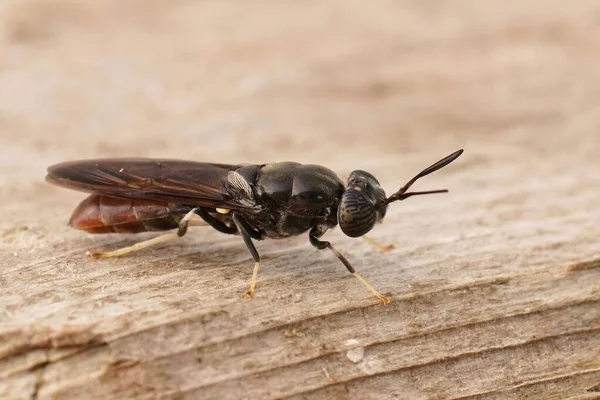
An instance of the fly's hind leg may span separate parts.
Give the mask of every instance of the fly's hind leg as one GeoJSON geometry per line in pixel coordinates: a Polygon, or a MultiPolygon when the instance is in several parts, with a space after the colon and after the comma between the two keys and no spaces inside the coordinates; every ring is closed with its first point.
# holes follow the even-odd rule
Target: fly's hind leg
{"type": "Polygon", "coordinates": [[[179,224],[178,230],[175,232],[169,233],[126,247],[112,251],[106,252],[102,252],[88,253],[89,256],[93,258],[105,258],[122,256],[134,252],[144,249],[151,246],[167,242],[184,236],[187,232],[190,222],[198,210],[198,208],[194,208],[183,217],[179,224]]]}
{"type": "Polygon", "coordinates": [[[391,299],[382,295],[367,281],[358,273],[344,256],[340,253],[327,241],[322,241],[318,239],[315,232],[311,231],[309,238],[312,245],[319,250],[328,249],[341,261],[348,270],[351,273],[368,289],[379,299],[382,304],[387,304],[391,302],[391,299]]]}
{"type": "MultiPolygon", "coordinates": [[[[253,295],[256,286],[257,276],[259,268],[260,261],[260,257],[252,241],[252,238],[250,233],[252,230],[238,213],[232,211],[231,217],[244,241],[245,244],[252,256],[255,262],[251,281],[249,289],[245,292],[245,297],[250,299],[253,295]]],[[[253,232],[254,236],[258,234],[257,232],[253,232]]]]}

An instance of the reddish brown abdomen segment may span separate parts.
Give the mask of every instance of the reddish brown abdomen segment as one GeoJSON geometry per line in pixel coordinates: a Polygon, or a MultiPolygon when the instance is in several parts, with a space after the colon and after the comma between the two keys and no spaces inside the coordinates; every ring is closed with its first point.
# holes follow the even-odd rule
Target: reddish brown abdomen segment
{"type": "Polygon", "coordinates": [[[163,202],[148,200],[117,198],[98,195],[90,195],[77,206],[70,219],[69,225],[74,228],[84,230],[90,233],[135,233],[147,231],[157,231],[173,229],[177,228],[183,215],[179,213],[173,213],[171,204],[163,202]]]}

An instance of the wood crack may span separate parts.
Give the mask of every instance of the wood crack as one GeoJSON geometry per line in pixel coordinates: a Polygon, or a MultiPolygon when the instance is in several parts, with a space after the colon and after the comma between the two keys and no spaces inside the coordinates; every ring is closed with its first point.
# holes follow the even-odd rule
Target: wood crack
{"type": "MultiPolygon", "coordinates": [[[[600,327],[598,328],[583,329],[563,334],[546,337],[508,346],[489,348],[484,350],[464,353],[456,356],[440,358],[427,363],[417,364],[409,366],[381,372],[372,373],[367,376],[361,376],[349,379],[329,385],[325,385],[305,391],[298,392],[288,395],[282,398],[293,398],[302,395],[319,392],[329,386],[342,384],[346,386],[351,383],[363,381],[386,375],[391,375],[400,371],[406,371],[448,362],[495,352],[512,349],[517,347],[530,345],[534,343],[560,338],[600,331],[600,327]]],[[[515,385],[512,388],[518,388],[527,386],[542,382],[547,382],[590,373],[599,372],[600,368],[574,372],[570,374],[560,375],[555,377],[533,380],[515,385]]],[[[483,394],[488,395],[499,390],[492,390],[467,396],[459,397],[457,399],[469,398],[483,394]]]]}
{"type": "MultiPolygon", "coordinates": [[[[493,352],[516,348],[522,346],[526,346],[534,343],[567,336],[578,335],[600,331],[600,327],[594,327],[575,330],[555,335],[540,337],[525,341],[512,345],[493,347],[471,352],[467,352],[454,356],[446,356],[442,358],[423,363],[376,373],[371,373],[367,376],[362,376],[346,380],[343,382],[348,383],[356,380],[365,379],[375,376],[393,373],[402,370],[409,370],[415,368],[436,364],[476,355],[482,355],[489,352],[493,352]]],[[[236,376],[233,380],[244,379],[251,379],[251,377],[261,374],[266,374],[276,370],[292,368],[305,363],[325,358],[332,355],[341,354],[343,351],[339,351],[319,355],[316,357],[299,361],[301,362],[287,364],[283,366],[256,371],[247,375],[236,376]]],[[[375,343],[368,345],[363,345],[367,350],[369,347],[414,339],[420,337],[430,336],[450,330],[455,331],[486,323],[499,321],[496,319],[489,320],[425,333],[421,335],[416,335],[388,342],[375,343]]],[[[215,381],[211,382],[207,385],[198,386],[178,393],[185,393],[207,387],[225,383],[231,379],[220,381],[215,381]]],[[[530,313],[525,313],[509,317],[502,318],[502,320],[529,315],[530,313]]],[[[594,301],[586,301],[578,304],[596,303],[600,300],[594,301]]],[[[558,310],[576,305],[575,304],[558,308],[552,310],[558,310]]],[[[325,385],[320,387],[312,389],[309,392],[315,391],[327,386],[325,385]]],[[[539,313],[541,311],[536,311],[532,313],[539,313]]],[[[293,395],[305,393],[301,392],[293,395]]]]}
{"type": "MultiPolygon", "coordinates": [[[[495,393],[508,392],[527,387],[538,385],[541,383],[548,383],[563,380],[570,378],[584,375],[600,373],[600,368],[593,369],[578,371],[567,374],[556,375],[552,377],[528,381],[508,387],[499,388],[494,390],[486,391],[470,395],[457,397],[453,397],[452,400],[463,400],[480,398],[484,398],[495,393]]],[[[592,388],[587,390],[588,392],[599,391],[592,388]]]]}

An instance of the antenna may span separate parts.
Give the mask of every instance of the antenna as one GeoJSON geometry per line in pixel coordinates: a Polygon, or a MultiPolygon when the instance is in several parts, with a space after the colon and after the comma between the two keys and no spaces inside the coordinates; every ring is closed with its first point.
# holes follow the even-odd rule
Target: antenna
{"type": "Polygon", "coordinates": [[[445,193],[449,191],[445,189],[429,191],[415,192],[405,193],[418,179],[428,175],[446,166],[458,158],[463,153],[463,149],[460,149],[435,163],[422,171],[405,184],[400,190],[390,196],[385,201],[385,205],[395,201],[402,200],[412,196],[419,195],[441,193],[445,193]]]}

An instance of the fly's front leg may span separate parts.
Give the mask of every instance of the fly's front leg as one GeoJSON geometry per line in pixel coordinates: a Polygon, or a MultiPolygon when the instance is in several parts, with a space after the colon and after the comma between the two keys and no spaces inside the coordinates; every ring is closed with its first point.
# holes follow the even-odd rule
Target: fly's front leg
{"type": "Polygon", "coordinates": [[[327,241],[322,241],[318,239],[315,232],[311,231],[309,238],[312,245],[319,250],[328,249],[343,263],[350,273],[351,273],[369,289],[384,305],[390,303],[391,299],[382,295],[368,282],[358,273],[344,256],[340,253],[327,241]]]}
{"type": "Polygon", "coordinates": [[[375,247],[379,250],[383,252],[389,251],[395,249],[395,245],[393,244],[383,244],[370,237],[366,235],[363,235],[362,238],[364,240],[371,245],[375,247]]]}
{"type": "Polygon", "coordinates": [[[252,256],[255,262],[251,281],[250,286],[245,295],[246,298],[252,298],[256,285],[257,275],[259,268],[260,261],[260,257],[253,243],[249,228],[245,220],[236,212],[232,212],[231,217],[244,241],[245,244],[252,256]]]}
{"type": "Polygon", "coordinates": [[[93,258],[102,258],[117,257],[141,250],[154,245],[164,243],[184,236],[187,232],[189,223],[195,215],[198,208],[194,208],[185,215],[180,222],[177,231],[159,236],[133,245],[112,251],[106,252],[102,252],[88,253],[89,256],[93,258]]]}

